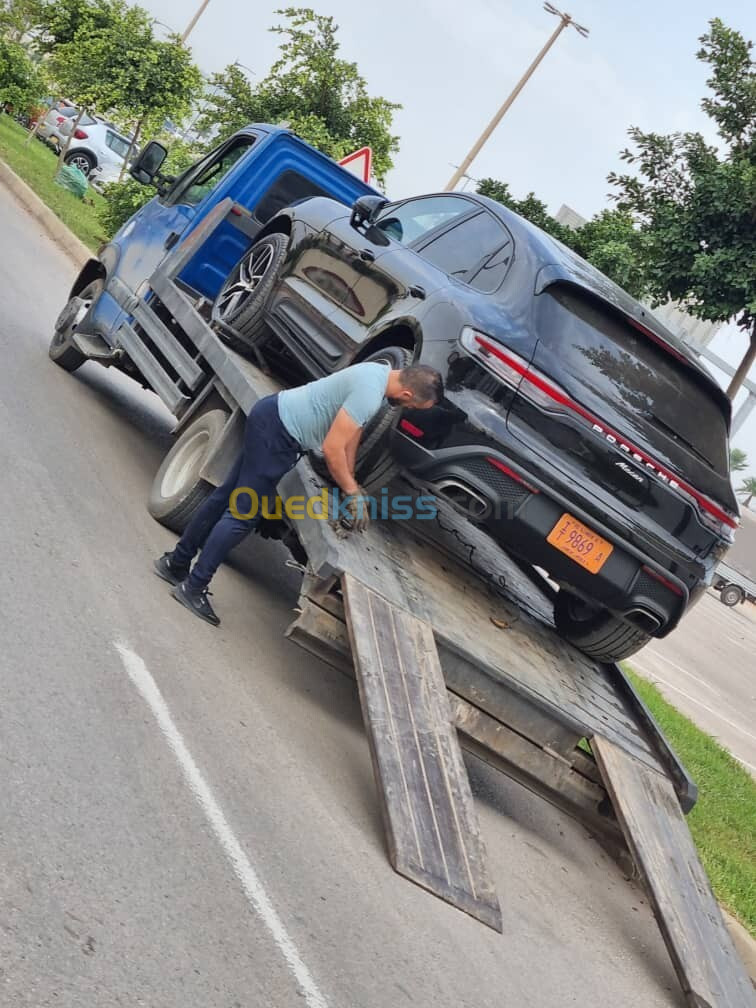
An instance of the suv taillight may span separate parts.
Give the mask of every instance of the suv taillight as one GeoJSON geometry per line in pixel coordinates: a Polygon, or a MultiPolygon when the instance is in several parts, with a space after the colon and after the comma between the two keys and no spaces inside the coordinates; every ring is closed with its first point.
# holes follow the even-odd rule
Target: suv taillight
{"type": "Polygon", "coordinates": [[[85,131],[78,127],[74,132],[73,137],[79,140],[87,139],[88,135],[85,131]]]}
{"type": "Polygon", "coordinates": [[[694,503],[701,518],[708,528],[732,542],[739,521],[703,494],[685,482],[579,404],[561,387],[529,365],[524,359],[470,327],[464,327],[460,339],[461,345],[489,370],[510,386],[518,389],[519,393],[544,410],[576,416],[645,469],[653,471],[659,479],[694,503]]]}

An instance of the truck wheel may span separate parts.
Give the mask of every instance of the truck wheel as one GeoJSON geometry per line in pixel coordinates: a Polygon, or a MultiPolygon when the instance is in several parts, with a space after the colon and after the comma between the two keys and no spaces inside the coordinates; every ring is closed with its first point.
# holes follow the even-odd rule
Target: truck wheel
{"type": "Polygon", "coordinates": [[[210,410],[197,418],[184,430],[165,457],[153,481],[148,500],[148,510],[152,517],[173,531],[181,533],[194,513],[215,489],[213,485],[201,478],[200,473],[210,451],[219,438],[228,418],[224,410],[210,410]]]}
{"type": "Polygon", "coordinates": [[[252,348],[261,348],[271,334],[265,317],[266,309],[271,295],[276,285],[288,250],[289,238],[285,234],[273,233],[254,244],[237,263],[217,297],[212,310],[213,321],[224,323],[219,330],[219,337],[235,350],[245,354],[252,348]],[[237,335],[229,334],[225,327],[230,327],[237,335]]]}
{"type": "Polygon", "coordinates": [[[76,327],[80,323],[104,290],[105,282],[101,277],[89,283],[77,296],[72,297],[66,305],[56,321],[54,333],[49,348],[49,356],[59,366],[70,373],[74,371],[88,359],[72,342],[71,337],[76,327]]]}
{"type": "MultiPolygon", "coordinates": [[[[389,437],[401,414],[401,408],[393,407],[387,401],[366,427],[359,445],[356,462],[356,477],[366,491],[373,492],[387,485],[401,468],[392,457],[389,446],[389,437]]],[[[390,364],[391,368],[400,370],[413,362],[413,351],[402,347],[389,347],[372,353],[358,363],[373,362],[390,364]]],[[[310,454],[314,469],[322,475],[330,478],[325,461],[319,452],[315,452],[310,454]]]]}
{"type": "Polygon", "coordinates": [[[589,656],[601,662],[615,662],[626,658],[637,652],[651,639],[650,635],[606,611],[590,605],[578,597],[562,589],[557,594],[554,604],[554,620],[558,634],[589,656]]]}
{"type": "Polygon", "coordinates": [[[720,592],[720,600],[725,606],[732,607],[742,602],[744,596],[742,591],[737,585],[725,585],[720,592]]]}

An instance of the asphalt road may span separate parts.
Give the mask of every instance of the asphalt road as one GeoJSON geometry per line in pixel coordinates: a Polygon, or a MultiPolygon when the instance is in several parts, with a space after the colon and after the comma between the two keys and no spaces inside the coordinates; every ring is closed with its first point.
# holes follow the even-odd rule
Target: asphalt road
{"type": "Polygon", "coordinates": [[[684,1002],[645,898],[579,827],[506,779],[470,762],[477,807],[503,912],[504,935],[495,933],[398,877],[388,866],[368,751],[353,683],[305,655],[282,637],[297,593],[297,578],[277,545],[250,539],[213,585],[224,625],[215,631],[177,607],[150,564],[173,540],[144,510],[148,486],[169,441],[170,419],[153,397],[122,377],[89,363],[70,377],[47,360],[47,340],[72,278],[72,266],[0,190],[2,312],[0,316],[0,768],[0,1004],[21,1008],[140,1005],[152,1008],[289,1008],[395,1008],[399,1006],[551,1008],[590,1001],[630,1008],[680,1008],[684,1002]]]}
{"type": "Polygon", "coordinates": [[[637,671],[657,684],[667,699],[727,749],[756,777],[756,606],[747,603],[731,608],[724,606],[714,592],[708,592],[685,617],[679,627],[667,638],[654,641],[628,661],[637,671]]]}

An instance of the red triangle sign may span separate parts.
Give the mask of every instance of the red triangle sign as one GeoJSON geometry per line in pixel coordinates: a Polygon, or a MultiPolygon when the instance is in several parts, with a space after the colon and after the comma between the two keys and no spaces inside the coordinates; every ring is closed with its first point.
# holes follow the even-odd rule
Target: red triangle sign
{"type": "Polygon", "coordinates": [[[351,173],[362,179],[365,183],[369,183],[372,175],[372,149],[366,146],[355,151],[342,158],[338,163],[351,173]]]}

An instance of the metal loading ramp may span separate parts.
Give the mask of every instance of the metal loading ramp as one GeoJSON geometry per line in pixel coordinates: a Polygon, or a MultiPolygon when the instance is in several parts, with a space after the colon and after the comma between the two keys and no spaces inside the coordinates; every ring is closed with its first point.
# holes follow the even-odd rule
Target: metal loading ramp
{"type": "MultiPolygon", "coordinates": [[[[305,649],[357,678],[388,839],[389,857],[397,871],[494,927],[501,927],[497,899],[490,883],[466,774],[457,746],[445,734],[443,748],[428,739],[446,723],[455,725],[461,745],[581,821],[617,854],[629,853],[645,886],[682,987],[692,1008],[755,1008],[754,991],[729,937],[683,816],[696,801],[696,788],[619,668],[593,661],[559,638],[553,628],[549,587],[534,573],[528,576],[502,549],[443,504],[436,519],[374,523],[364,536],[343,537],[327,518],[293,522],[308,559],[296,618],[287,635],[305,649]],[[448,708],[433,695],[439,673],[445,679],[448,708]],[[401,731],[390,724],[392,703],[402,719],[401,731]],[[413,710],[425,729],[411,724],[413,710]]],[[[322,491],[322,483],[305,460],[279,484],[280,495],[313,497],[322,491]]]]}

